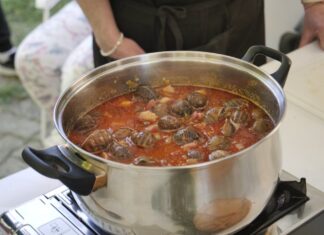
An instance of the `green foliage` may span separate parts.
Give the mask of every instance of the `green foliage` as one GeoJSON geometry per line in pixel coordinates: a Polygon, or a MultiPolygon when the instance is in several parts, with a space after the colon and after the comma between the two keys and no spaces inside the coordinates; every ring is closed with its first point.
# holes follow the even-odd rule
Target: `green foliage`
{"type": "MultiPolygon", "coordinates": [[[[35,8],[35,0],[1,0],[2,6],[4,11],[11,30],[12,41],[14,45],[18,45],[26,35],[38,25],[42,22],[42,11],[35,8]]],[[[61,0],[54,8],[51,12],[52,15],[64,6],[70,0],[61,0]]]]}
{"type": "Polygon", "coordinates": [[[24,89],[21,84],[17,83],[13,84],[14,83],[3,86],[0,86],[0,104],[6,103],[10,103],[10,102],[13,98],[17,100],[23,99],[28,97],[28,95],[24,89]]]}

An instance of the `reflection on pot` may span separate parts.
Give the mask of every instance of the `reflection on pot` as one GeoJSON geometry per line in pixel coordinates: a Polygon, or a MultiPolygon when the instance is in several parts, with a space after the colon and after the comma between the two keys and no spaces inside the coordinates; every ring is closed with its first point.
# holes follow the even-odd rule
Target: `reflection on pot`
{"type": "Polygon", "coordinates": [[[201,231],[208,232],[217,232],[229,228],[244,219],[250,210],[251,206],[251,202],[247,199],[243,198],[234,198],[232,199],[217,199],[205,205],[199,209],[194,217],[194,224],[197,229],[201,231]]]}

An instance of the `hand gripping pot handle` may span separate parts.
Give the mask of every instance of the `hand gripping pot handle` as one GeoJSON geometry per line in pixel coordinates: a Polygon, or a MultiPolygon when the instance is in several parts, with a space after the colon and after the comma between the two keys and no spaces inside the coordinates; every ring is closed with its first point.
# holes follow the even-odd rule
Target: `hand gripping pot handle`
{"type": "Polygon", "coordinates": [[[50,178],[57,179],[59,180],[70,189],[76,193],[85,196],[90,194],[98,185],[96,174],[87,170],[80,166],[83,166],[89,168],[94,168],[88,165],[92,165],[85,161],[78,158],[78,164],[71,161],[63,154],[60,148],[63,148],[60,146],[54,146],[43,150],[36,150],[29,147],[25,147],[22,153],[22,156],[25,162],[35,170],[41,174],[50,178]]]}
{"type": "Polygon", "coordinates": [[[283,87],[284,87],[289,70],[291,65],[291,61],[286,55],[281,52],[268,47],[262,46],[251,46],[242,58],[242,60],[253,63],[254,60],[257,55],[263,55],[269,57],[278,61],[281,62],[281,63],[278,69],[273,73],[270,75],[283,87]]]}

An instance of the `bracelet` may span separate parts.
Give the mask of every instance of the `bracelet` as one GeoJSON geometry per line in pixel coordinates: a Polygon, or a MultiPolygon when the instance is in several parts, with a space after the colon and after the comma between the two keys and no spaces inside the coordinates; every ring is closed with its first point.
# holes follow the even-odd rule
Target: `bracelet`
{"type": "Polygon", "coordinates": [[[115,52],[122,42],[124,37],[123,33],[120,33],[120,35],[116,43],[110,51],[106,52],[104,52],[101,48],[100,50],[100,54],[105,57],[109,56],[115,52]]]}
{"type": "Polygon", "coordinates": [[[304,4],[313,3],[324,2],[323,0],[302,0],[300,1],[304,4]]]}

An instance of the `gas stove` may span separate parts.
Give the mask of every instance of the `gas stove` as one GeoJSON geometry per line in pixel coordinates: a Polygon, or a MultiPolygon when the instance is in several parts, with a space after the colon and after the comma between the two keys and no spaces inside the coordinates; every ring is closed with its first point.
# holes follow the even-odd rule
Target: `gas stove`
{"type": "MultiPolygon", "coordinates": [[[[298,235],[313,234],[311,235],[323,234],[324,228],[324,193],[307,184],[305,179],[298,179],[286,172],[282,172],[276,191],[263,211],[253,222],[235,235],[264,235],[298,235]]],[[[63,186],[55,190],[34,199],[16,208],[3,213],[0,218],[0,235],[4,234],[35,235],[33,234],[56,235],[82,235],[111,234],[102,230],[90,221],[79,208],[73,198],[70,190],[63,186]]],[[[131,231],[125,230],[118,227],[111,227],[110,230],[114,235],[125,234],[136,234],[131,231]]]]}

